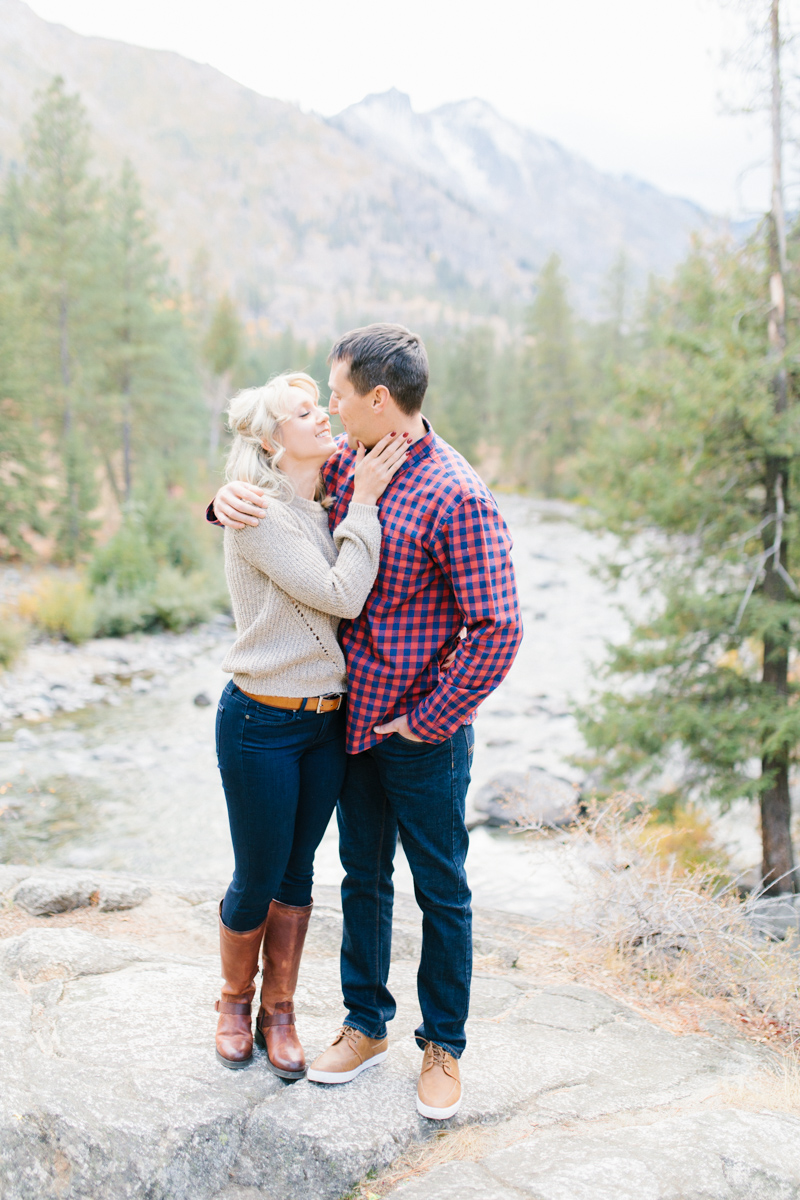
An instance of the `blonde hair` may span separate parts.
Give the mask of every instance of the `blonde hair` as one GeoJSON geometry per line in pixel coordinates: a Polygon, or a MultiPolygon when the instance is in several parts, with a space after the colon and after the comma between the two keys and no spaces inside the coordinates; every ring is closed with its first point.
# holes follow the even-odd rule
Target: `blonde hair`
{"type": "MultiPolygon", "coordinates": [[[[225,470],[226,480],[248,482],[264,488],[267,494],[288,502],[294,497],[294,490],[289,479],[280,468],[280,461],[285,452],[280,436],[280,426],[293,415],[298,390],[304,392],[317,403],[319,399],[319,387],[310,376],[301,372],[286,372],[275,377],[263,386],[244,389],[235,396],[227,409],[228,425],[234,437],[225,470]]],[[[315,499],[325,502],[325,490],[320,476],[315,499]]]]}

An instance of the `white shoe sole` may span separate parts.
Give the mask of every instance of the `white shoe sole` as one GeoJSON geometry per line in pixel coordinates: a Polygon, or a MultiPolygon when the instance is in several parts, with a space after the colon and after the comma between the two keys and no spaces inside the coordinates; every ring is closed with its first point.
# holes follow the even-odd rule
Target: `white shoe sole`
{"type": "Polygon", "coordinates": [[[385,1060],[388,1054],[388,1050],[374,1055],[352,1070],[344,1072],[330,1072],[318,1070],[312,1066],[308,1068],[306,1076],[309,1081],[331,1084],[341,1084],[351,1081],[364,1070],[374,1066],[385,1060]]]}
{"type": "Polygon", "coordinates": [[[459,1109],[462,1102],[461,1096],[456,1103],[446,1108],[435,1108],[424,1104],[417,1095],[416,1107],[421,1116],[434,1120],[444,1120],[454,1115],[459,1109]]]}

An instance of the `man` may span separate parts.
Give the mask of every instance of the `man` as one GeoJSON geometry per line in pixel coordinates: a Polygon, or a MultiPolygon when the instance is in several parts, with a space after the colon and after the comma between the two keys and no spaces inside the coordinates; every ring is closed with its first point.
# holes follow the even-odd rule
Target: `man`
{"type": "MultiPolygon", "coordinates": [[[[424,1053],[416,1100],[420,1114],[437,1120],[452,1116],[462,1103],[458,1061],[464,1048],[471,976],[471,898],[464,867],[468,844],[464,810],[474,741],[471,724],[477,707],[508,673],[522,637],[521,620],[510,553],[511,537],[488,490],[463,457],[435,434],[420,412],[428,382],[427,356],[421,339],[399,325],[375,324],[347,333],[330,353],[330,412],[339,415],[347,435],[324,469],[332,529],[347,515],[358,441],[371,448],[386,434],[408,435],[409,458],[379,502],[383,537],[380,572],[363,612],[354,620],[341,622],[340,634],[348,671],[348,770],[338,809],[341,860],[346,873],[342,888],[344,927],[340,969],[347,1019],[334,1043],[307,1070],[310,1081],[341,1084],[387,1057],[387,1024],[397,1009],[388,988],[393,900],[393,862],[398,832],[411,869],[424,926],[417,990],[423,1019],[414,1036],[424,1053]]],[[[218,491],[213,510],[222,525],[255,524],[263,513],[258,488],[231,482],[218,491]]]]}

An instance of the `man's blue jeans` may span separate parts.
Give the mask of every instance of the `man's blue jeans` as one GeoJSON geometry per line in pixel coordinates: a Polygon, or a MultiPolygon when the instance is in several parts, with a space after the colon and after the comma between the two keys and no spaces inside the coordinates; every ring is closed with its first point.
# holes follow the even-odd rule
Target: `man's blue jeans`
{"type": "Polygon", "coordinates": [[[471,899],[464,866],[469,842],[465,821],[465,801],[475,737],[471,726],[462,726],[452,738],[438,744],[414,743],[394,734],[364,752],[350,756],[338,810],[341,861],[346,873],[342,888],[344,927],[341,961],[341,977],[348,1024],[374,1039],[386,1036],[386,1022],[394,1017],[397,1005],[387,987],[390,962],[393,900],[393,864],[398,832],[413,875],[417,901],[423,913],[422,953],[418,974],[418,994],[423,1020],[415,1035],[420,1045],[431,1040],[458,1058],[466,1045],[464,1025],[468,1014],[472,962],[471,899]]]}

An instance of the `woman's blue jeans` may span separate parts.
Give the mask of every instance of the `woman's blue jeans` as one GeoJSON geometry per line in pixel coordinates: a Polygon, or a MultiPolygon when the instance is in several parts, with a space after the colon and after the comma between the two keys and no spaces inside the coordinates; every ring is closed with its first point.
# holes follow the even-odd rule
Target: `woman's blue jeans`
{"type": "Polygon", "coordinates": [[[279,709],[253,701],[231,682],[224,689],[218,707],[216,726],[217,755],[227,806],[235,860],[234,876],[223,901],[222,921],[230,929],[241,932],[257,928],[265,918],[273,898],[294,907],[310,904],[314,856],[339,797],[345,770],[345,707],[327,714],[279,709]]]}

